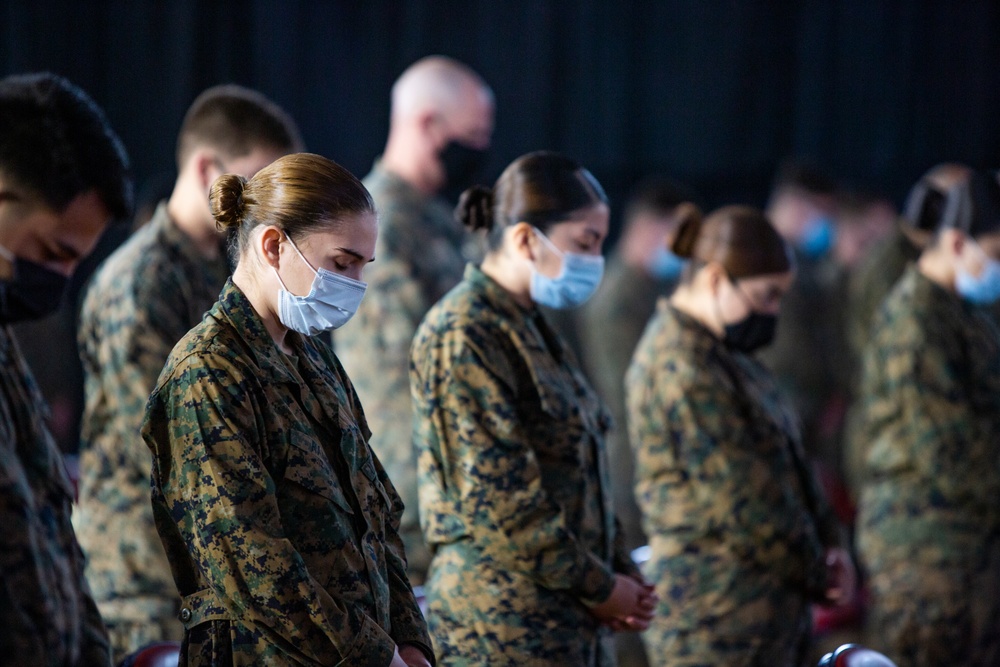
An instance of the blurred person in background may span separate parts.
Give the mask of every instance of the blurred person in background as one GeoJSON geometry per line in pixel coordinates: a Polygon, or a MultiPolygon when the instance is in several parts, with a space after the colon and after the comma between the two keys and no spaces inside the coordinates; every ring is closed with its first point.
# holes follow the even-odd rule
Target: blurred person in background
{"type": "Polygon", "coordinates": [[[900,667],[993,666],[1000,664],[1000,461],[1000,331],[987,309],[1000,299],[1000,188],[992,174],[974,173],[938,197],[924,197],[915,219],[937,222],[937,226],[917,225],[932,232],[917,262],[907,268],[875,316],[864,360],[860,399],[859,447],[861,466],[857,545],[873,593],[868,616],[869,644],[889,654],[900,667]]]}
{"type": "Polygon", "coordinates": [[[758,358],[773,374],[791,401],[802,422],[802,440],[808,456],[814,460],[828,460],[832,455],[823,448],[829,441],[822,432],[832,428],[823,423],[832,406],[844,392],[833,380],[838,376],[839,359],[835,358],[841,326],[835,298],[838,269],[833,257],[838,235],[835,184],[825,174],[808,164],[788,161],[779,170],[766,211],[775,228],[794,250],[797,267],[796,281],[782,300],[782,315],[773,344],[762,350],[758,358]]]}
{"type": "Polygon", "coordinates": [[[156,533],[149,497],[150,454],[139,433],[145,406],[172,347],[212,308],[229,274],[224,237],[217,229],[209,208],[208,191],[213,181],[224,172],[249,177],[281,155],[302,148],[298,130],[286,113],[258,92],[231,84],[205,90],[188,109],[178,134],[176,154],[178,176],[168,199],[159,203],[151,220],[102,264],[88,286],[81,310],[78,335],[85,376],[86,401],[81,430],[79,507],[72,520],[88,560],[86,574],[110,634],[116,661],[150,642],[182,638],[183,629],[177,618],[179,604],[166,556],[156,533]]]}
{"type": "Polygon", "coordinates": [[[126,152],[100,109],[80,88],[52,74],[10,76],[0,81],[0,525],[4,531],[0,553],[0,664],[88,667],[111,664],[108,637],[84,576],[84,556],[76,541],[70,521],[73,493],[61,456],[47,427],[48,410],[12,335],[10,325],[44,317],[58,308],[70,274],[95,245],[110,218],[127,218],[132,207],[132,184],[126,152]]]}
{"type": "Polygon", "coordinates": [[[469,186],[484,161],[493,131],[494,95],[486,83],[466,65],[442,56],[429,56],[414,63],[397,80],[392,88],[389,136],[383,153],[364,180],[378,209],[380,229],[376,263],[368,270],[368,294],[350,326],[336,332],[334,344],[367,409],[373,434],[370,445],[378,453],[406,505],[401,532],[405,544],[412,583],[422,584],[430,558],[419,527],[416,479],[416,459],[410,439],[411,410],[408,371],[410,345],[417,326],[430,307],[461,280],[465,262],[477,258],[477,251],[453,216],[454,200],[448,201],[442,193],[449,191],[457,194],[469,186]]]}
{"type": "Polygon", "coordinates": [[[608,261],[603,280],[592,298],[577,311],[583,364],[599,395],[611,409],[616,428],[608,434],[608,448],[617,514],[622,523],[626,548],[631,550],[645,544],[640,515],[633,496],[632,457],[625,428],[624,377],[634,349],[653,313],[658,299],[669,294],[676,285],[685,262],[670,250],[669,245],[678,226],[685,219],[700,216],[700,210],[692,202],[693,198],[682,185],[660,178],[645,182],[636,191],[625,207],[622,235],[608,261]]]}
{"type": "MultiPolygon", "coordinates": [[[[615,425],[607,434],[607,444],[615,510],[621,524],[624,543],[629,552],[647,543],[641,525],[641,515],[634,499],[633,456],[627,436],[624,390],[624,377],[636,345],[654,310],[658,299],[669,294],[676,285],[685,262],[670,251],[669,245],[679,224],[687,218],[700,215],[700,210],[692,201],[694,197],[685,186],[657,176],[641,183],[625,206],[622,235],[608,261],[604,277],[593,298],[577,311],[568,310],[563,312],[575,315],[576,336],[581,348],[581,361],[596,390],[610,409],[615,425]]],[[[640,638],[635,634],[619,633],[616,637],[619,662],[623,667],[640,667],[646,663],[640,638]]]]}
{"type": "Polygon", "coordinates": [[[370,432],[352,383],[328,346],[314,337],[346,324],[365,295],[364,269],[373,260],[378,230],[373,202],[359,180],[340,166],[318,155],[300,153],[281,157],[248,180],[232,173],[217,179],[211,190],[212,215],[229,234],[236,268],[210,312],[173,349],[148,404],[141,434],[153,452],[152,499],[154,518],[183,601],[180,617],[186,628],[180,664],[197,666],[262,665],[356,665],[360,667],[429,667],[432,660],[430,638],[405,572],[405,558],[397,530],[403,506],[379,461],[367,444],[370,432]]]}
{"type": "Polygon", "coordinates": [[[609,231],[609,209],[604,191],[588,170],[558,153],[536,152],[520,157],[507,167],[492,188],[477,186],[464,192],[456,213],[470,230],[485,230],[489,250],[480,266],[468,265],[463,281],[430,310],[416,332],[411,359],[414,444],[418,451],[421,525],[434,553],[426,584],[429,623],[440,665],[610,666],[615,660],[609,629],[636,631],[646,628],[656,599],[626,551],[614,513],[605,441],[611,419],[572,354],[537,306],[564,309],[578,307],[594,293],[603,274],[602,244],[609,231]]]}
{"type": "Polygon", "coordinates": [[[874,246],[851,273],[847,287],[846,334],[851,359],[855,362],[851,387],[851,404],[847,412],[843,438],[842,469],[852,499],[856,502],[866,448],[861,430],[863,426],[863,406],[859,400],[862,360],[871,338],[873,319],[892,288],[909,266],[918,260],[921,247],[929,245],[941,223],[947,197],[952,190],[966,183],[973,173],[972,168],[956,163],[941,163],[921,176],[908,193],[903,212],[890,234],[874,246]]]}
{"type": "Polygon", "coordinates": [[[810,657],[811,601],[847,603],[854,593],[854,568],[840,541],[838,525],[813,475],[802,444],[797,417],[772,376],[752,355],[772,341],[783,298],[796,278],[793,252],[762,213],[749,207],[730,206],[719,209],[704,219],[688,218],[674,236],[672,251],[689,262],[680,284],[668,301],[662,301],[641,340],[626,378],[629,435],[636,453],[636,493],[652,552],[645,570],[661,599],[645,639],[650,664],[668,666],[806,665],[810,657]]]}

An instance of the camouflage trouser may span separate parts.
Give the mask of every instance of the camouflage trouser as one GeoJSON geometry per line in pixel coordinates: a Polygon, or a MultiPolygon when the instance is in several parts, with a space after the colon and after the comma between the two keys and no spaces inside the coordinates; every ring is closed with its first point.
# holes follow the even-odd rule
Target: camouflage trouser
{"type": "Polygon", "coordinates": [[[871,574],[870,581],[872,596],[866,626],[867,644],[884,652],[901,667],[995,667],[1000,664],[1000,567],[982,568],[926,567],[908,564],[901,567],[871,574]]]}
{"type": "Polygon", "coordinates": [[[117,665],[130,654],[151,643],[163,641],[179,641],[183,640],[184,628],[177,616],[180,600],[145,597],[100,602],[98,605],[108,632],[113,654],[113,664],[117,665]]]}

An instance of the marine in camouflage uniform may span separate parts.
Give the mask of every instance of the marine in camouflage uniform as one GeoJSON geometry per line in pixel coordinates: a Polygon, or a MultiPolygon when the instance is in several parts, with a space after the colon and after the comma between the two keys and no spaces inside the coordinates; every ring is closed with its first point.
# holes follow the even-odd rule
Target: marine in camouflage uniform
{"type": "Polygon", "coordinates": [[[435,551],[427,582],[429,621],[440,665],[592,666],[613,664],[613,644],[588,607],[608,599],[614,585],[614,573],[637,574],[623,548],[613,512],[604,441],[610,418],[569,352],[537,308],[525,309],[480,269],[469,265],[463,282],[430,311],[417,332],[413,347],[411,377],[414,406],[414,442],[419,454],[420,514],[425,537],[435,551]]]}
{"type": "Polygon", "coordinates": [[[838,545],[838,527],[809,469],[800,441],[797,420],[779,392],[773,377],[752,357],[729,349],[703,325],[663,301],[641,340],[626,378],[629,431],[636,453],[636,494],[653,554],[645,569],[660,597],[657,615],[644,637],[651,664],[675,666],[806,665],[811,627],[809,600],[821,597],[826,585],[825,548],[838,545]]]}
{"type": "Polygon", "coordinates": [[[0,546],[0,664],[38,667],[93,666],[110,665],[108,638],[84,576],[84,558],[76,540],[70,521],[73,492],[61,456],[48,429],[43,399],[19,351],[8,326],[0,325],[0,524],[4,533],[0,546]]]}
{"type": "Polygon", "coordinates": [[[383,462],[405,505],[400,532],[406,547],[411,582],[422,583],[431,557],[419,527],[415,454],[411,442],[411,409],[408,372],[410,346],[417,327],[429,308],[461,280],[466,256],[475,252],[462,246],[468,239],[449,206],[442,200],[422,194],[403,179],[383,169],[377,164],[362,182],[372,195],[379,217],[379,232],[374,263],[364,270],[368,286],[364,300],[349,325],[335,332],[334,339],[336,348],[371,418],[372,438],[370,444],[383,462]]]}
{"type": "Polygon", "coordinates": [[[146,402],[172,348],[214,304],[229,272],[223,252],[215,261],[207,259],[191,239],[176,226],[162,203],[150,221],[102,265],[89,287],[81,310],[79,340],[86,381],[86,405],[82,424],[80,498],[73,522],[88,560],[86,573],[107,626],[118,658],[151,642],[182,638],[183,628],[178,621],[179,601],[166,557],[155,528],[149,497],[151,456],[139,433],[146,402]]]}
{"type": "Polygon", "coordinates": [[[634,498],[634,459],[627,435],[624,378],[634,351],[656,307],[657,300],[671,292],[677,281],[657,279],[640,267],[629,264],[616,254],[609,262],[602,283],[594,295],[580,310],[580,336],[583,343],[583,359],[585,367],[599,394],[611,409],[615,427],[609,433],[607,439],[616,512],[622,524],[626,548],[633,549],[647,543],[641,524],[641,514],[634,498]]]}
{"type": "Polygon", "coordinates": [[[340,665],[383,667],[391,662],[396,644],[414,644],[430,655],[430,639],[405,573],[405,559],[397,531],[403,506],[380,463],[367,446],[368,428],[355,392],[336,358],[327,347],[291,332],[286,339],[296,352],[292,357],[281,353],[243,293],[230,281],[208,316],[176,346],[150,399],[142,433],[153,452],[153,513],[183,601],[180,617],[186,627],[182,665],[340,665]]]}
{"type": "Polygon", "coordinates": [[[1000,664],[1000,458],[1000,332],[987,314],[929,280],[913,265],[905,273],[877,315],[864,366],[861,398],[863,418],[859,447],[864,464],[858,523],[858,548],[869,577],[873,597],[869,616],[870,642],[886,651],[901,667],[939,665],[987,666],[1000,664]]]}

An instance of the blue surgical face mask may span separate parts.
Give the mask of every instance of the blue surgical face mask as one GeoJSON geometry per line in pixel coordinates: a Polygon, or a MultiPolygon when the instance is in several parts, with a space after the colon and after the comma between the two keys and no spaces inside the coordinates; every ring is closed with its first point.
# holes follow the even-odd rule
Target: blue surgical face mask
{"type": "Polygon", "coordinates": [[[979,276],[974,276],[959,266],[956,276],[956,290],[961,297],[970,302],[981,305],[988,305],[1000,300],[1000,261],[991,258],[987,259],[979,276]]]}
{"type": "Polygon", "coordinates": [[[304,257],[288,236],[289,243],[301,259],[314,272],[315,276],[309,293],[304,296],[297,296],[288,291],[276,269],[272,268],[283,288],[279,292],[279,319],[284,326],[301,334],[310,336],[341,327],[355,314],[366,291],[367,284],[321,268],[316,270],[304,257]]]}
{"type": "Polygon", "coordinates": [[[540,230],[534,229],[539,237],[551,250],[562,258],[562,266],[558,276],[551,278],[542,274],[533,266],[530,287],[530,294],[533,301],[541,305],[556,309],[567,309],[579,306],[588,300],[597,289],[603,276],[604,260],[603,256],[593,256],[560,251],[540,230]]]}
{"type": "Polygon", "coordinates": [[[807,222],[802,236],[799,241],[799,249],[808,257],[816,259],[823,257],[831,250],[836,238],[836,232],[834,220],[830,216],[821,215],[810,218],[807,222]]]}
{"type": "Polygon", "coordinates": [[[665,247],[661,246],[655,250],[647,262],[647,271],[655,278],[663,281],[676,280],[680,275],[687,264],[687,262],[669,250],[665,247]]]}

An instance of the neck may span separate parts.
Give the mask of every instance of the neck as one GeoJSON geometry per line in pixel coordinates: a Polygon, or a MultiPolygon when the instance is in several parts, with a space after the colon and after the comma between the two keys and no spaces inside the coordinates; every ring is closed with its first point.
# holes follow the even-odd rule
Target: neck
{"type": "Polygon", "coordinates": [[[717,337],[721,339],[724,334],[724,327],[716,310],[711,305],[710,300],[705,299],[702,295],[695,293],[690,284],[681,284],[676,289],[669,302],[678,310],[691,317],[707,328],[717,337]]]}
{"type": "Polygon", "coordinates": [[[174,223],[193,243],[203,257],[213,260],[219,257],[222,251],[221,236],[207,207],[207,195],[182,176],[178,180],[167,204],[167,212],[174,223]]]}
{"type": "Polygon", "coordinates": [[[530,279],[524,280],[523,273],[511,258],[501,251],[488,253],[481,265],[482,272],[492,279],[512,297],[516,303],[525,308],[531,308],[534,304],[530,294],[530,279]]]}
{"type": "Polygon", "coordinates": [[[402,179],[419,192],[429,197],[435,195],[439,189],[440,184],[436,182],[432,169],[428,169],[421,157],[423,153],[414,146],[412,141],[406,141],[398,134],[391,133],[380,162],[382,168],[402,179]]]}
{"type": "Polygon", "coordinates": [[[955,293],[955,271],[953,266],[939,250],[932,250],[923,253],[918,260],[917,265],[918,270],[924,277],[950,292],[955,293]]]}
{"type": "Polygon", "coordinates": [[[246,260],[241,260],[234,271],[232,279],[234,284],[243,292],[262,321],[271,338],[281,351],[291,355],[293,351],[287,341],[288,329],[281,322],[274,304],[266,295],[261,281],[246,265],[246,260]]]}

